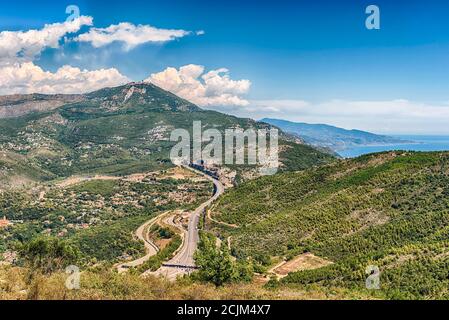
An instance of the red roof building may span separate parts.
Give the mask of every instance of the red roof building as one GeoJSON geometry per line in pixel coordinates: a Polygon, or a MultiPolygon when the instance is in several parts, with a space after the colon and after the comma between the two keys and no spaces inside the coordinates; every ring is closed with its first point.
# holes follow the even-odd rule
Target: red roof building
{"type": "Polygon", "coordinates": [[[9,226],[11,224],[9,220],[7,219],[5,218],[7,217],[2,217],[4,218],[0,220],[0,228],[3,228],[9,226]]]}

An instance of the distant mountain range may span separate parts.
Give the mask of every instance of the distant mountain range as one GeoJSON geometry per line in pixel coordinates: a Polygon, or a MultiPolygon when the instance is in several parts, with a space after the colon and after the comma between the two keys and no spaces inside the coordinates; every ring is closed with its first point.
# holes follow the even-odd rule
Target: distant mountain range
{"type": "Polygon", "coordinates": [[[308,144],[319,147],[328,148],[337,152],[355,146],[382,145],[389,145],[405,143],[409,143],[411,141],[406,141],[401,139],[389,136],[375,134],[359,130],[348,130],[324,124],[315,124],[299,123],[276,119],[264,118],[261,121],[278,127],[284,131],[300,138],[308,144]]]}

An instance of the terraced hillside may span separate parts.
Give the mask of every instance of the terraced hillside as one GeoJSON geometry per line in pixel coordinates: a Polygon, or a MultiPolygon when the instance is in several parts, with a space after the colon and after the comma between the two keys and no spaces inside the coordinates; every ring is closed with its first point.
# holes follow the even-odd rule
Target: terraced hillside
{"type": "Polygon", "coordinates": [[[291,258],[309,252],[333,263],[317,269],[290,273],[281,283],[310,286],[341,287],[365,292],[366,268],[371,265],[378,266],[381,272],[381,290],[370,292],[378,297],[397,298],[449,298],[449,153],[420,153],[392,152],[365,156],[352,160],[344,160],[305,172],[285,173],[250,181],[232,190],[221,199],[213,217],[229,225],[211,224],[215,232],[224,239],[231,236],[232,253],[239,257],[251,256],[261,264],[270,265],[270,259],[276,256],[291,258]]]}
{"type": "MultiPolygon", "coordinates": [[[[169,141],[171,131],[176,128],[192,129],[193,121],[202,121],[203,129],[214,128],[222,130],[233,128],[266,128],[268,124],[261,124],[249,119],[241,119],[216,112],[203,110],[187,101],[180,98],[153,85],[145,83],[133,83],[120,87],[103,89],[86,95],[64,96],[29,95],[4,97],[0,99],[0,187],[19,186],[35,181],[49,180],[81,173],[119,175],[155,170],[170,167],[169,153],[174,143],[169,141]]],[[[282,170],[297,170],[332,161],[332,156],[305,145],[282,133],[280,142],[282,170]]],[[[238,176],[243,176],[242,170],[251,171],[251,168],[244,168],[237,172],[238,176]]]]}

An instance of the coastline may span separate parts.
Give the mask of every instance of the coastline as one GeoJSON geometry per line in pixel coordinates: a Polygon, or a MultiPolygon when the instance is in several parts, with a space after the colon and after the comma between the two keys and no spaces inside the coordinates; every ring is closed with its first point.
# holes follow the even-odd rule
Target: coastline
{"type": "Polygon", "coordinates": [[[409,136],[402,136],[397,138],[406,138],[408,142],[389,144],[362,145],[350,147],[336,151],[342,158],[354,158],[366,154],[387,151],[401,150],[422,152],[426,151],[430,152],[435,151],[449,151],[449,136],[419,136],[411,135],[409,136]]]}

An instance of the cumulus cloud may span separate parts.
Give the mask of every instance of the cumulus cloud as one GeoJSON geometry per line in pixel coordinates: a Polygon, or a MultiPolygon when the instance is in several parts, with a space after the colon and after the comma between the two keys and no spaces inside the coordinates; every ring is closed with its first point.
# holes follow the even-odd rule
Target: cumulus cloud
{"type": "MultiPolygon", "coordinates": [[[[95,48],[99,48],[115,42],[122,43],[125,50],[130,50],[141,44],[152,42],[159,43],[171,41],[193,33],[185,30],[161,29],[147,25],[136,25],[124,22],[104,28],[93,28],[93,17],[81,16],[75,20],[45,25],[42,29],[22,31],[0,31],[0,94],[37,93],[81,93],[105,87],[116,86],[131,81],[114,68],[95,70],[83,70],[65,64],[55,72],[45,71],[33,62],[48,48],[59,48],[63,41],[71,40],[90,43],[95,48]],[[85,33],[79,34],[83,26],[92,27],[85,33]]],[[[227,75],[227,70],[217,70],[216,74],[211,72],[203,76],[203,83],[197,82],[204,85],[203,98],[231,101],[233,99],[238,103],[243,103],[238,98],[232,96],[232,91],[239,91],[235,89],[225,89],[220,96],[212,96],[218,91],[213,87],[219,85],[219,81],[230,86],[233,82],[227,75]]],[[[85,59],[85,56],[74,55],[74,59],[85,59]]],[[[196,35],[202,35],[205,31],[198,31],[196,35]]],[[[63,52],[59,55],[63,58],[63,52]]]]}
{"type": "Polygon", "coordinates": [[[153,42],[165,42],[174,40],[190,34],[190,32],[183,30],[165,29],[161,29],[148,25],[136,25],[124,22],[117,25],[112,25],[106,28],[92,28],[86,33],[80,35],[74,40],[81,42],[87,42],[91,43],[93,47],[97,48],[105,46],[115,42],[121,42],[126,50],[130,50],[141,44],[153,42]]]}
{"type": "Polygon", "coordinates": [[[249,102],[242,97],[249,91],[252,83],[248,80],[232,80],[227,69],[223,68],[206,72],[204,66],[190,64],[177,69],[171,67],[159,73],[152,74],[146,81],[154,84],[183,98],[203,107],[236,106],[248,106],[249,102]]]}
{"type": "Polygon", "coordinates": [[[377,133],[394,134],[449,134],[449,127],[446,122],[449,117],[449,103],[432,103],[416,102],[403,99],[376,101],[361,101],[333,100],[315,103],[302,100],[275,100],[253,101],[247,106],[243,108],[234,108],[233,113],[237,115],[259,119],[266,117],[285,119],[300,122],[329,124],[349,129],[358,129],[370,131],[377,133]]]}
{"type": "Polygon", "coordinates": [[[23,31],[6,31],[0,32],[0,95],[15,94],[38,93],[52,94],[59,93],[81,93],[93,91],[102,88],[120,85],[130,81],[127,77],[123,76],[117,69],[83,70],[67,65],[62,66],[55,72],[45,71],[33,62],[46,48],[59,48],[62,39],[69,34],[80,32],[82,26],[91,26],[93,21],[91,17],[82,16],[74,20],[62,23],[47,24],[42,29],[23,31]]]}
{"type": "Polygon", "coordinates": [[[65,35],[78,32],[82,26],[91,26],[93,21],[92,17],[82,16],[79,18],[69,22],[49,24],[45,25],[42,29],[38,30],[18,31],[4,31],[0,32],[0,65],[13,64],[19,62],[26,62],[34,60],[45,48],[58,48],[61,41],[65,35]]]}
{"type": "Polygon", "coordinates": [[[44,70],[31,62],[18,64],[9,66],[0,67],[0,95],[13,94],[39,93],[52,94],[63,93],[68,94],[89,92],[106,87],[111,87],[120,85],[131,81],[114,68],[89,71],[73,67],[67,65],[60,68],[54,73],[44,70]]]}

